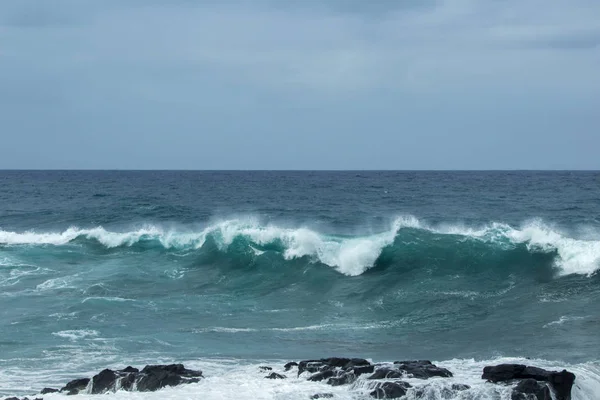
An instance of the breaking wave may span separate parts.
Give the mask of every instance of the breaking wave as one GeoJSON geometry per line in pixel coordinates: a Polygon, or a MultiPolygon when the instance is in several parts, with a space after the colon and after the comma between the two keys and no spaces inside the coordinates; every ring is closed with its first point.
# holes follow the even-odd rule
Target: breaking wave
{"type": "Polygon", "coordinates": [[[106,230],[102,226],[88,229],[73,227],[61,232],[15,232],[0,230],[0,245],[43,245],[62,246],[75,243],[93,241],[108,249],[132,246],[141,244],[161,246],[169,250],[199,250],[211,241],[220,252],[228,252],[234,243],[242,243],[242,248],[259,258],[270,251],[278,253],[287,260],[309,257],[312,261],[327,265],[346,275],[353,276],[360,275],[374,266],[388,247],[397,252],[418,245],[422,252],[442,243],[458,248],[473,243],[482,243],[494,246],[495,250],[509,251],[524,247],[530,253],[543,253],[552,255],[554,264],[560,275],[576,274],[591,275],[600,267],[600,235],[594,239],[581,239],[572,237],[541,221],[533,221],[517,227],[495,222],[479,228],[474,228],[458,225],[429,225],[412,216],[403,216],[393,220],[388,230],[362,236],[335,235],[322,233],[307,227],[288,228],[271,224],[262,224],[256,219],[232,219],[216,223],[198,231],[170,229],[155,225],[148,225],[136,230],[121,232],[106,230]]]}

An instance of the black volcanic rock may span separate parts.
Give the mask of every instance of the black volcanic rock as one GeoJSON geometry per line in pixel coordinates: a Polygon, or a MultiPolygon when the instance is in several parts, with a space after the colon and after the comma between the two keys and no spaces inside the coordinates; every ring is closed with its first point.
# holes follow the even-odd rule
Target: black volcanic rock
{"type": "Polygon", "coordinates": [[[423,379],[427,379],[431,377],[452,377],[453,375],[450,371],[444,368],[438,367],[427,360],[418,360],[416,361],[398,361],[394,362],[395,366],[400,370],[405,372],[409,375],[415,378],[423,379]]]}
{"type": "Polygon", "coordinates": [[[265,379],[285,379],[288,378],[284,375],[278,374],[279,373],[272,372],[272,373],[266,376],[265,379]]]}
{"type": "Polygon", "coordinates": [[[452,384],[451,389],[455,391],[462,391],[467,390],[471,388],[469,385],[463,384],[452,384]]]}
{"type": "MultiPolygon", "coordinates": [[[[29,400],[28,396],[21,399],[17,397],[10,397],[3,400],[29,400]]],[[[41,398],[34,398],[36,399],[32,399],[35,400],[44,400],[41,398]]]]}
{"type": "Polygon", "coordinates": [[[293,362],[289,362],[284,365],[284,367],[285,371],[289,371],[292,367],[296,366],[297,368],[298,364],[299,363],[293,362]]]}
{"type": "Polygon", "coordinates": [[[566,370],[559,372],[551,372],[548,377],[548,381],[551,388],[552,388],[555,400],[571,400],[571,393],[572,387],[576,378],[574,374],[566,370]]]}
{"type": "Polygon", "coordinates": [[[40,393],[41,394],[45,394],[59,392],[59,389],[51,388],[43,388],[40,393]]]}
{"type": "Polygon", "coordinates": [[[115,391],[116,382],[119,377],[114,371],[109,369],[105,369],[96,375],[92,378],[92,385],[91,394],[102,394],[111,391],[115,391]]]}
{"type": "Polygon", "coordinates": [[[141,392],[155,391],[168,386],[175,386],[181,384],[198,382],[202,375],[201,371],[188,370],[181,364],[173,364],[169,365],[147,365],[139,374],[140,378],[137,382],[137,390],[141,392]]]}
{"type": "Polygon", "coordinates": [[[118,382],[118,388],[115,384],[115,389],[119,388],[123,390],[130,391],[132,390],[137,378],[138,378],[138,374],[135,372],[131,372],[133,373],[121,373],[118,382]]]}
{"type": "Polygon", "coordinates": [[[537,367],[526,366],[524,370],[521,373],[520,379],[534,379],[537,381],[548,381],[551,372],[537,367]]]}
{"type": "MultiPolygon", "coordinates": [[[[199,371],[186,369],[182,364],[172,364],[170,365],[147,365],[141,372],[136,368],[130,366],[123,369],[115,371],[108,369],[103,370],[91,379],[91,393],[94,394],[102,394],[108,392],[113,392],[119,389],[126,390],[132,390],[135,384],[137,391],[143,392],[154,391],[165,387],[198,382],[201,377],[203,372],[199,371]]],[[[90,381],[88,378],[74,380],[70,382],[59,391],[66,392],[70,395],[77,394],[86,389],[90,381]]]]}
{"type": "Polygon", "coordinates": [[[519,364],[501,364],[496,366],[485,367],[482,378],[494,382],[508,381],[515,379],[533,379],[537,381],[547,381],[551,372],[540,368],[527,366],[519,364]]]}
{"type": "MultiPolygon", "coordinates": [[[[487,366],[484,368],[482,378],[494,383],[518,380],[531,380],[544,382],[548,382],[550,388],[554,395],[555,400],[570,400],[572,387],[576,378],[574,374],[565,370],[560,372],[554,371],[548,371],[540,368],[527,366],[519,364],[501,364],[494,366],[487,366]]],[[[528,387],[533,387],[531,382],[527,382],[528,387]]]]}
{"type": "MultiPolygon", "coordinates": [[[[10,397],[3,400],[29,400],[28,396],[21,399],[17,397],[10,397]]],[[[32,399],[35,400],[44,400],[41,398],[34,398],[36,399],[32,399]]]]}
{"type": "MultiPolygon", "coordinates": [[[[521,364],[501,364],[494,366],[486,366],[483,371],[482,378],[494,383],[500,382],[504,382],[513,380],[518,379],[526,379],[531,378],[536,379],[531,376],[524,376],[524,373],[527,367],[521,364]]],[[[530,369],[530,373],[532,372],[530,369]]]]}
{"type": "Polygon", "coordinates": [[[550,392],[546,384],[540,383],[536,380],[532,378],[530,378],[521,381],[511,392],[511,400],[530,400],[534,395],[536,400],[551,400],[550,392]]]}
{"type": "Polygon", "coordinates": [[[337,377],[330,378],[326,383],[332,386],[339,386],[352,383],[356,380],[356,376],[352,373],[351,372],[347,372],[337,377]]]}
{"type": "Polygon", "coordinates": [[[171,364],[169,365],[148,365],[140,372],[146,374],[159,372],[163,371],[168,373],[175,374],[187,378],[202,377],[202,371],[196,370],[191,370],[187,369],[181,364],[171,364]]]}
{"type": "Polygon", "coordinates": [[[336,375],[335,371],[333,370],[324,370],[326,371],[319,372],[313,375],[308,378],[309,381],[321,381],[332,377],[336,375]]]}
{"type": "Polygon", "coordinates": [[[310,397],[311,400],[326,398],[332,398],[335,396],[331,393],[318,393],[311,396],[310,397]]]}
{"type": "Polygon", "coordinates": [[[345,358],[334,357],[330,358],[327,358],[315,360],[307,360],[301,361],[298,365],[298,375],[301,375],[305,371],[313,373],[335,368],[348,369],[363,366],[369,366],[370,362],[364,359],[358,358],[345,358]]]}
{"type": "Polygon", "coordinates": [[[319,360],[303,360],[305,361],[301,361],[298,365],[298,376],[302,374],[302,373],[306,371],[312,373],[318,372],[322,370],[324,370],[327,365],[322,362],[319,360]]]}
{"type": "Polygon", "coordinates": [[[393,369],[387,368],[382,368],[377,370],[374,374],[368,377],[367,379],[371,380],[380,379],[396,379],[401,378],[405,375],[401,371],[393,369]]]}
{"type": "Polygon", "coordinates": [[[406,395],[407,389],[411,387],[411,385],[405,382],[385,382],[377,387],[375,390],[370,393],[371,396],[378,399],[383,399],[398,398],[406,395]]]}
{"type": "Polygon", "coordinates": [[[263,372],[268,371],[270,371],[274,368],[267,366],[258,366],[259,370],[263,372]]]}
{"type": "Polygon", "coordinates": [[[367,365],[365,366],[357,366],[350,368],[346,371],[351,372],[355,375],[359,376],[363,374],[372,373],[373,373],[375,369],[375,365],[367,365]]]}
{"type": "Polygon", "coordinates": [[[67,392],[67,394],[72,395],[77,394],[81,391],[85,390],[91,379],[87,378],[83,378],[81,379],[77,379],[73,380],[68,383],[62,388],[61,388],[60,392],[67,392]]]}
{"type": "Polygon", "coordinates": [[[331,366],[346,369],[359,366],[363,366],[370,365],[370,362],[364,359],[358,358],[328,358],[326,359],[322,359],[321,361],[331,366]]]}

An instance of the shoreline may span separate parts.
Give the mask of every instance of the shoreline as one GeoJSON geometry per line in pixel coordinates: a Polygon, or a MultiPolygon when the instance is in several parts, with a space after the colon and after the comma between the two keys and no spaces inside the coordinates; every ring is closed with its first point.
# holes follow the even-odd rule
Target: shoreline
{"type": "MultiPolygon", "coordinates": [[[[553,371],[531,365],[508,363],[484,366],[480,376],[468,376],[454,373],[442,364],[437,365],[427,360],[396,361],[375,363],[365,359],[333,357],[307,360],[291,361],[285,364],[254,365],[256,382],[260,385],[261,380],[271,388],[291,382],[300,384],[311,383],[312,395],[297,397],[314,399],[325,398],[344,398],[344,391],[352,398],[362,399],[397,398],[408,396],[412,399],[431,399],[478,398],[477,394],[483,394],[482,389],[491,393],[505,393],[513,400],[529,399],[546,400],[572,400],[572,387],[577,379],[575,374],[565,369],[553,371]],[[477,378],[481,380],[480,384],[473,384],[477,378]]],[[[196,389],[199,396],[211,384],[209,375],[199,369],[189,369],[181,364],[148,365],[141,369],[130,366],[119,370],[105,369],[90,377],[84,377],[70,381],[60,388],[44,388],[36,395],[27,397],[28,399],[57,398],[66,395],[94,395],[112,393],[148,393],[186,386],[191,390],[196,389]]],[[[22,400],[25,398],[1,396],[5,400],[22,400]]],[[[215,378],[227,380],[227,375],[215,378]]]]}

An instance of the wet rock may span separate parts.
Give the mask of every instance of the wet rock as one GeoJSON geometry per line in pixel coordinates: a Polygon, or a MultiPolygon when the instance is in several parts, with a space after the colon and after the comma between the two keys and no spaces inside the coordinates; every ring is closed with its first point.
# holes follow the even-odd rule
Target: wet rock
{"type": "Polygon", "coordinates": [[[526,367],[525,365],[517,364],[501,364],[496,366],[486,366],[483,371],[482,378],[494,383],[508,381],[513,380],[519,378],[526,367]]]}
{"type": "Polygon", "coordinates": [[[319,372],[313,375],[308,378],[309,381],[322,381],[326,379],[330,378],[336,375],[335,371],[333,370],[324,370],[326,371],[319,372]]]}
{"type": "Polygon", "coordinates": [[[138,391],[144,392],[153,391],[169,386],[175,386],[181,384],[198,382],[202,376],[202,372],[187,369],[181,364],[173,364],[169,365],[148,365],[141,372],[136,368],[130,366],[123,369],[115,371],[106,369],[94,376],[91,380],[87,378],[75,380],[70,382],[59,391],[65,392],[69,395],[74,395],[83,392],[91,381],[91,394],[102,394],[108,392],[113,392],[120,389],[125,390],[133,390],[135,385],[138,391]]]}
{"type": "Polygon", "coordinates": [[[471,388],[469,385],[463,384],[452,384],[451,389],[455,391],[462,391],[467,390],[471,388]]]}
{"type": "MultiPolygon", "coordinates": [[[[10,397],[3,400],[29,400],[28,396],[21,399],[17,397],[10,397]]],[[[43,398],[34,398],[36,399],[32,399],[35,400],[43,400],[43,398]]]]}
{"type": "Polygon", "coordinates": [[[132,372],[128,373],[120,373],[121,377],[120,377],[115,385],[115,389],[117,390],[121,389],[123,390],[130,391],[132,390],[136,380],[138,376],[137,372],[132,372]]]}
{"type": "Polygon", "coordinates": [[[354,383],[352,382],[356,381],[356,377],[353,373],[349,372],[351,373],[344,373],[341,375],[337,377],[330,378],[326,383],[332,386],[339,386],[354,383]]]}
{"type": "Polygon", "coordinates": [[[77,394],[81,391],[85,390],[91,379],[87,378],[83,378],[81,379],[77,379],[73,380],[68,383],[62,388],[61,388],[60,392],[67,392],[68,395],[73,395],[77,394]]]}
{"type": "Polygon", "coordinates": [[[266,366],[258,366],[259,370],[263,372],[270,371],[272,370],[272,367],[266,366]]]}
{"type": "Polygon", "coordinates": [[[537,381],[548,381],[551,372],[540,368],[534,367],[526,366],[524,370],[521,373],[520,379],[534,379],[537,381]]]}
{"type": "Polygon", "coordinates": [[[385,382],[377,387],[375,390],[370,393],[371,396],[378,399],[382,399],[399,398],[406,395],[408,389],[412,386],[405,382],[385,382]]]}
{"type": "Polygon", "coordinates": [[[482,378],[495,383],[508,381],[518,379],[533,379],[537,381],[548,381],[551,372],[540,368],[527,366],[520,364],[502,364],[495,366],[488,366],[484,368],[482,378]]]}
{"type": "Polygon", "coordinates": [[[398,361],[394,362],[395,366],[400,370],[405,372],[409,375],[415,378],[423,379],[427,379],[431,377],[452,377],[453,375],[450,371],[444,368],[438,367],[427,360],[418,360],[416,361],[398,361]]]}
{"type": "Polygon", "coordinates": [[[331,358],[327,358],[315,360],[305,360],[300,362],[298,366],[298,375],[299,375],[306,371],[313,373],[330,369],[339,368],[344,369],[348,369],[361,366],[367,366],[371,364],[367,360],[358,358],[342,358],[335,357],[331,358]]]}
{"type": "Polygon", "coordinates": [[[304,372],[306,371],[311,373],[315,373],[320,371],[326,369],[327,365],[319,360],[303,360],[305,361],[301,361],[298,365],[298,376],[299,376],[304,372]]]}
{"type": "Polygon", "coordinates": [[[548,377],[548,381],[551,388],[554,394],[555,400],[571,400],[571,392],[576,376],[572,373],[565,370],[559,372],[551,372],[548,377]]]}
{"type": "Polygon", "coordinates": [[[284,375],[278,374],[279,373],[272,372],[272,373],[266,376],[265,379],[285,379],[288,378],[284,375]]]}
{"type": "Polygon", "coordinates": [[[59,392],[59,389],[51,388],[43,388],[40,393],[41,394],[45,394],[59,392]]]}
{"type": "Polygon", "coordinates": [[[527,366],[520,364],[501,364],[496,366],[487,366],[484,368],[482,378],[494,383],[499,382],[503,382],[515,380],[525,380],[529,379],[544,382],[548,382],[550,388],[554,395],[555,400],[570,400],[572,387],[576,378],[574,374],[568,371],[564,370],[560,372],[554,371],[548,371],[540,368],[527,366]]]}
{"type": "Polygon", "coordinates": [[[366,366],[359,366],[353,367],[349,369],[349,372],[352,372],[355,376],[359,376],[363,374],[372,373],[373,373],[375,369],[375,365],[368,365],[366,366]]]}
{"type": "Polygon", "coordinates": [[[370,365],[370,362],[364,359],[358,358],[329,358],[323,359],[321,361],[331,366],[346,369],[355,367],[360,366],[365,366],[370,365]]]}
{"type": "Polygon", "coordinates": [[[538,381],[532,378],[530,378],[521,381],[511,392],[511,400],[546,400],[551,400],[550,392],[546,384],[538,382],[538,381]],[[536,396],[533,399],[532,396],[536,396]]]}
{"type": "Polygon", "coordinates": [[[317,393],[319,394],[315,394],[311,396],[310,395],[310,399],[317,399],[328,398],[332,398],[335,396],[331,393],[317,393]]]}
{"type": "Polygon", "coordinates": [[[442,399],[447,400],[451,400],[455,399],[460,396],[459,392],[470,389],[470,386],[462,384],[454,384],[446,386],[440,388],[438,385],[429,384],[427,385],[421,386],[414,389],[412,393],[413,398],[420,400],[442,399]]]}
{"type": "Polygon", "coordinates": [[[298,363],[294,362],[289,362],[283,366],[285,371],[289,371],[292,367],[298,366],[298,363]]]}
{"type": "Polygon", "coordinates": [[[187,370],[182,364],[173,364],[169,365],[148,365],[138,374],[142,377],[137,382],[137,390],[141,392],[155,391],[168,386],[175,386],[181,384],[197,383],[202,376],[202,371],[187,370]]]}
{"type": "Polygon", "coordinates": [[[403,377],[404,375],[401,371],[393,369],[387,368],[382,368],[377,370],[374,374],[368,377],[367,379],[371,380],[382,379],[398,379],[403,377]]]}
{"type": "Polygon", "coordinates": [[[92,383],[91,394],[102,394],[111,391],[115,391],[116,382],[119,376],[112,370],[106,369],[95,375],[92,379],[92,383]]]}

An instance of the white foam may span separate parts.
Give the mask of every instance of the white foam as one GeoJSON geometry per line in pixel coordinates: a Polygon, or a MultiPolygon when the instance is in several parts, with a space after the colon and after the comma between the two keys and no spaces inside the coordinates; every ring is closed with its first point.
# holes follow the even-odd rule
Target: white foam
{"type": "Polygon", "coordinates": [[[0,267],[7,266],[12,266],[14,263],[15,262],[11,259],[7,257],[3,257],[1,258],[0,259],[0,267]]]}
{"type": "Polygon", "coordinates": [[[97,336],[100,332],[93,330],[65,330],[61,331],[52,333],[52,335],[60,337],[70,339],[68,340],[74,341],[85,338],[97,336]]]}
{"type": "Polygon", "coordinates": [[[218,327],[210,327],[208,328],[202,328],[193,330],[194,333],[204,333],[208,332],[223,333],[229,333],[250,332],[255,332],[259,331],[258,329],[250,328],[240,328],[218,327]]]}
{"type": "Polygon", "coordinates": [[[541,221],[537,221],[524,226],[521,230],[515,229],[509,231],[508,236],[512,241],[519,243],[526,243],[531,250],[537,250],[547,252],[557,251],[558,257],[556,264],[563,274],[570,274],[574,273],[592,275],[600,266],[600,240],[580,240],[567,237],[545,225],[541,221]]]}
{"type": "Polygon", "coordinates": [[[49,315],[49,317],[55,318],[58,320],[70,320],[75,319],[78,313],[79,312],[73,312],[69,313],[54,313],[49,315]]]}
{"type": "Polygon", "coordinates": [[[548,328],[554,326],[563,325],[565,322],[585,319],[585,317],[573,316],[562,316],[557,320],[553,321],[543,325],[543,328],[548,328]]]}
{"type": "Polygon", "coordinates": [[[9,267],[0,271],[0,287],[14,286],[20,282],[22,278],[27,276],[41,273],[45,273],[47,270],[32,265],[11,262],[2,266],[9,267]]]}
{"type": "Polygon", "coordinates": [[[72,287],[70,286],[69,285],[69,279],[65,278],[54,278],[45,281],[42,283],[37,285],[36,288],[39,291],[45,291],[49,290],[62,289],[72,287]]]}
{"type": "Polygon", "coordinates": [[[81,301],[81,303],[85,303],[89,301],[99,301],[118,302],[133,302],[137,300],[132,299],[117,297],[111,297],[95,296],[91,296],[93,297],[88,297],[81,301]]]}
{"type": "MultiPolygon", "coordinates": [[[[340,386],[330,386],[323,382],[311,382],[306,380],[306,376],[297,377],[296,370],[285,372],[282,367],[287,360],[266,360],[250,362],[222,359],[205,359],[182,362],[187,368],[202,370],[205,377],[198,383],[163,389],[159,391],[146,393],[119,391],[110,395],[111,399],[120,400],[179,400],[200,398],[208,400],[305,400],[315,393],[333,393],[336,399],[346,400],[372,398],[368,395],[375,383],[366,379],[367,375],[362,375],[355,384],[340,386]],[[288,379],[278,380],[263,379],[267,373],[259,370],[259,365],[270,365],[274,372],[286,375],[288,379]]],[[[451,378],[434,378],[427,380],[405,379],[415,387],[428,386],[427,398],[432,400],[453,399],[510,399],[512,386],[489,383],[480,378],[484,366],[505,363],[522,363],[552,370],[568,369],[577,375],[572,392],[572,400],[596,400],[600,389],[600,363],[569,364],[539,360],[528,360],[520,358],[497,358],[491,360],[479,361],[468,359],[456,359],[444,361],[434,361],[437,365],[450,369],[455,376],[451,378]],[[453,383],[468,384],[471,388],[449,399],[441,389],[453,383]]],[[[40,382],[34,378],[0,371],[0,379],[11,379],[12,385],[21,380],[25,382],[40,382]]],[[[50,400],[66,400],[65,394],[48,394],[43,397],[50,400]]],[[[80,393],[79,398],[93,400],[99,397],[80,393]]],[[[410,390],[405,400],[415,400],[414,392],[410,390]]],[[[64,379],[53,370],[52,379],[64,379]]],[[[71,377],[86,376],[74,372],[71,377]]],[[[48,375],[40,374],[38,379],[47,378],[48,375]]],[[[61,386],[48,382],[48,386],[61,386]]]]}
{"type": "Polygon", "coordinates": [[[161,235],[162,231],[158,228],[153,226],[148,226],[138,230],[129,232],[114,232],[108,231],[101,227],[89,229],[81,229],[76,227],[72,227],[62,232],[58,232],[38,233],[34,231],[28,231],[21,233],[6,231],[0,231],[0,244],[15,245],[31,244],[40,245],[64,245],[80,237],[97,240],[104,245],[109,248],[126,245],[131,245],[146,237],[151,238],[161,235]]]}
{"type": "Polygon", "coordinates": [[[278,332],[318,331],[324,330],[328,331],[347,330],[353,331],[360,330],[366,330],[392,328],[407,322],[408,321],[402,318],[395,321],[382,321],[370,323],[354,324],[319,324],[303,326],[289,327],[252,328],[209,327],[194,329],[193,333],[207,333],[211,332],[218,333],[240,333],[273,331],[278,332]]]}
{"type": "Polygon", "coordinates": [[[168,230],[151,225],[129,232],[112,232],[100,227],[90,229],[70,228],[62,232],[39,233],[32,231],[20,233],[0,230],[0,244],[17,245],[64,245],[80,237],[95,240],[109,248],[132,245],[144,240],[156,240],[167,249],[196,249],[202,247],[209,236],[213,237],[219,249],[225,252],[237,237],[243,237],[250,241],[250,248],[256,257],[263,255],[265,251],[261,246],[279,243],[283,246],[283,255],[287,260],[305,257],[332,267],[346,275],[353,276],[360,275],[373,266],[385,247],[392,244],[400,230],[409,228],[425,230],[436,234],[460,236],[465,239],[480,240],[508,248],[524,243],[530,251],[556,252],[556,266],[561,274],[579,274],[592,275],[600,266],[600,234],[594,235],[587,230],[586,239],[573,238],[555,228],[538,221],[530,222],[518,228],[502,223],[494,223],[478,228],[469,227],[459,224],[444,224],[437,226],[429,226],[412,216],[402,216],[393,220],[388,230],[363,236],[347,237],[323,234],[306,227],[287,228],[270,224],[265,225],[252,218],[231,219],[215,223],[199,231],[186,231],[168,230]]]}

